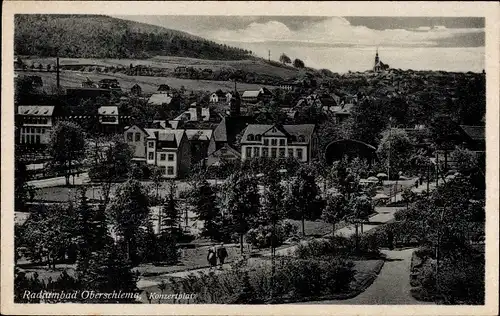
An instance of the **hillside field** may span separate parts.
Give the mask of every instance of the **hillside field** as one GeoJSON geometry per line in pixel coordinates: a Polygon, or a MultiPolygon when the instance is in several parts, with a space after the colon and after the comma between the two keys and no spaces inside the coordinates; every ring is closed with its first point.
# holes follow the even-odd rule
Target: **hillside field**
{"type": "MultiPolygon", "coordinates": [[[[100,73],[91,73],[75,71],[61,71],[60,76],[60,83],[62,88],[81,87],[81,83],[86,80],[87,76],[91,80],[95,82],[105,78],[115,78],[119,81],[123,91],[130,91],[131,87],[136,84],[140,85],[144,94],[151,94],[155,92],[160,84],[168,84],[171,88],[180,89],[183,85],[186,90],[215,92],[218,89],[225,91],[234,89],[234,83],[229,81],[220,81],[200,80],[184,79],[169,77],[129,76],[124,74],[116,73],[110,73],[106,74],[100,73]]],[[[45,90],[50,92],[51,87],[56,87],[56,73],[52,72],[36,71],[21,71],[16,73],[20,76],[36,75],[42,78],[45,90]]],[[[276,87],[256,84],[238,83],[237,90],[253,90],[265,87],[272,89],[276,87]]]]}
{"type": "MultiPolygon", "coordinates": [[[[254,72],[259,74],[275,76],[285,79],[293,77],[298,74],[298,70],[290,66],[274,66],[260,59],[250,60],[212,60],[182,57],[166,56],[158,56],[148,59],[102,59],[80,58],[60,58],[60,66],[71,65],[113,67],[129,67],[131,63],[134,66],[150,66],[154,68],[173,69],[179,66],[183,66],[204,69],[210,69],[214,71],[223,69],[234,70],[240,69],[247,72],[254,72]]],[[[54,66],[56,62],[55,58],[45,58],[24,56],[20,56],[25,64],[29,65],[34,64],[36,65],[41,63],[45,68],[47,64],[54,66]]]]}

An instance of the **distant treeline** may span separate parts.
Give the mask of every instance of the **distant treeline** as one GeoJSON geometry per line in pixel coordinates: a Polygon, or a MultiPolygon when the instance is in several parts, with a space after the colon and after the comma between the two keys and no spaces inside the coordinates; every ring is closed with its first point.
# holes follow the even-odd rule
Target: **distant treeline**
{"type": "Polygon", "coordinates": [[[16,55],[28,55],[45,57],[90,58],[147,58],[158,55],[167,56],[178,56],[207,59],[230,60],[248,59],[251,55],[251,51],[220,44],[182,32],[155,26],[103,16],[82,15],[15,15],[15,32],[14,49],[16,55]]]}

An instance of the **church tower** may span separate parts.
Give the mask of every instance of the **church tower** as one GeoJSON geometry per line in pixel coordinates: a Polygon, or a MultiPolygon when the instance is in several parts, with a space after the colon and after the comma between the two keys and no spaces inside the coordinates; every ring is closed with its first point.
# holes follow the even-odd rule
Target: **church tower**
{"type": "Polygon", "coordinates": [[[380,72],[381,70],[381,63],[379,57],[378,50],[378,46],[376,52],[374,67],[373,68],[374,73],[375,72],[380,72]]]}

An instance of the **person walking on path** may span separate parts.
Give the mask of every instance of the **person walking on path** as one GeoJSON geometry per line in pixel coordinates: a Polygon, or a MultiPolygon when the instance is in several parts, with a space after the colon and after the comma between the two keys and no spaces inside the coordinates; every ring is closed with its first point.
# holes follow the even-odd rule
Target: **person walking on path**
{"type": "Polygon", "coordinates": [[[214,269],[216,267],[217,263],[217,259],[214,244],[213,246],[209,248],[207,256],[207,260],[210,266],[210,269],[214,269]]]}
{"type": "Polygon", "coordinates": [[[225,260],[228,255],[226,248],[224,247],[224,243],[221,243],[217,250],[217,256],[219,259],[219,269],[222,269],[223,265],[225,260]]]}

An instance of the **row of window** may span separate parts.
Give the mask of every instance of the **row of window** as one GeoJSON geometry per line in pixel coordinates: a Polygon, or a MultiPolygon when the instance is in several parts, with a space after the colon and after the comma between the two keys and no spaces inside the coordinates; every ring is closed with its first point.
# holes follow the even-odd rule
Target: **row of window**
{"type": "MultiPolygon", "coordinates": [[[[166,161],[164,160],[170,161],[174,161],[175,157],[174,154],[170,154],[160,153],[160,161],[166,161]]],[[[154,152],[148,152],[148,160],[154,160],[154,152]]]]}
{"type": "Polygon", "coordinates": [[[24,133],[21,137],[21,143],[34,144],[39,144],[41,143],[41,139],[40,135],[32,135],[34,134],[28,135],[24,135],[24,133]]]}
{"type": "Polygon", "coordinates": [[[174,173],[174,167],[172,166],[164,167],[166,166],[160,166],[160,169],[164,175],[166,171],[167,176],[168,175],[173,175],[174,173]]]}
{"type": "Polygon", "coordinates": [[[21,130],[21,133],[24,134],[43,134],[49,129],[43,128],[27,127],[23,127],[21,130]]]}
{"type": "MultiPolygon", "coordinates": [[[[287,151],[285,148],[271,148],[269,152],[269,148],[262,148],[262,154],[260,147],[246,147],[246,158],[253,157],[269,157],[273,158],[280,157],[294,157],[294,149],[289,147],[287,151]]],[[[297,148],[295,151],[295,157],[301,160],[303,159],[303,149],[297,148]]]]}
{"type": "MultiPolygon", "coordinates": [[[[247,140],[250,141],[260,141],[262,140],[261,135],[256,135],[250,134],[247,136],[247,140]]],[[[279,141],[279,145],[281,146],[285,146],[286,144],[286,139],[284,138],[280,138],[279,141]]],[[[300,142],[305,142],[305,137],[301,135],[300,134],[297,138],[297,141],[300,142]]],[[[274,138],[271,139],[271,144],[272,146],[276,146],[278,142],[278,139],[274,138]]],[[[268,138],[264,138],[263,141],[264,145],[269,145],[269,140],[268,138]]]]}
{"type": "MultiPolygon", "coordinates": [[[[132,132],[128,132],[127,135],[127,141],[130,142],[134,141],[134,133],[132,132]]],[[[135,142],[137,142],[141,141],[141,133],[137,132],[135,134],[135,142]]]]}

